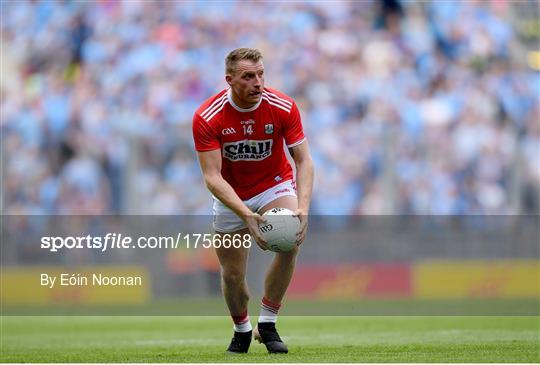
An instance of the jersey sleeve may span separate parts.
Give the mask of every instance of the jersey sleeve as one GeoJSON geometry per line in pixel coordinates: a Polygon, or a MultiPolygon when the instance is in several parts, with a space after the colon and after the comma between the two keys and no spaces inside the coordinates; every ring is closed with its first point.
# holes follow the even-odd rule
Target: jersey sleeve
{"type": "Polygon", "coordinates": [[[292,108],[284,125],[283,133],[287,147],[291,148],[296,146],[304,142],[305,138],[301,120],[301,117],[296,103],[293,104],[292,108]]]}
{"type": "Polygon", "coordinates": [[[196,113],[193,118],[193,122],[192,129],[195,147],[196,150],[200,152],[215,150],[221,148],[219,139],[219,135],[215,132],[211,125],[205,121],[196,113]]]}

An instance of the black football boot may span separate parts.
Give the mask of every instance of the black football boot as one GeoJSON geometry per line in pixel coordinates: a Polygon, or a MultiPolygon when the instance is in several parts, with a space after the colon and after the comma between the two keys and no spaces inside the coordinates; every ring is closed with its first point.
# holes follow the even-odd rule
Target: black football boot
{"type": "Polygon", "coordinates": [[[281,339],[275,327],[275,323],[270,322],[266,323],[258,323],[257,327],[257,331],[255,332],[254,337],[258,342],[265,344],[267,349],[270,354],[276,354],[281,353],[285,354],[288,353],[288,349],[281,339]]]}
{"type": "Polygon", "coordinates": [[[228,353],[238,354],[243,353],[247,353],[249,349],[252,337],[252,331],[247,332],[234,332],[234,337],[233,337],[229,346],[227,350],[228,353]]]}

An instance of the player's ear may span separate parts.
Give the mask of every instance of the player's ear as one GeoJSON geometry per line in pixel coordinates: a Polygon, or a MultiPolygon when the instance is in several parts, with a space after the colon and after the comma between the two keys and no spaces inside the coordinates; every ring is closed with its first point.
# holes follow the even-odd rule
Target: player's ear
{"type": "Polygon", "coordinates": [[[229,86],[232,86],[232,75],[228,74],[225,75],[225,80],[229,86]]]}

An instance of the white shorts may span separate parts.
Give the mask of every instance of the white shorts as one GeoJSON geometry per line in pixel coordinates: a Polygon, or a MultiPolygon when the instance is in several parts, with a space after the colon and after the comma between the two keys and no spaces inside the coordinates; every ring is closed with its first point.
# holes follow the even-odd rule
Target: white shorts
{"type": "MultiPolygon", "coordinates": [[[[213,196],[214,201],[213,206],[213,226],[215,231],[223,233],[231,233],[243,229],[247,227],[243,220],[237,216],[234,212],[219,200],[213,196]]],[[[277,185],[245,201],[244,202],[250,210],[258,213],[260,209],[276,199],[285,196],[297,196],[292,180],[288,180],[277,185]]]]}

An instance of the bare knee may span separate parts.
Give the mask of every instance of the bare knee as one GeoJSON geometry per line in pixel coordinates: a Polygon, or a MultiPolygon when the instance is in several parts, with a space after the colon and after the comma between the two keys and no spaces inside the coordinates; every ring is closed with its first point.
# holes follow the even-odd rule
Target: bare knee
{"type": "Polygon", "coordinates": [[[244,286],[245,279],[245,275],[242,271],[235,269],[223,269],[222,272],[222,278],[225,284],[229,287],[240,287],[244,286]]]}
{"type": "Polygon", "coordinates": [[[288,260],[292,261],[295,260],[299,252],[299,247],[297,246],[293,246],[295,247],[291,250],[287,252],[279,252],[277,253],[278,257],[282,260],[288,260]]]}

